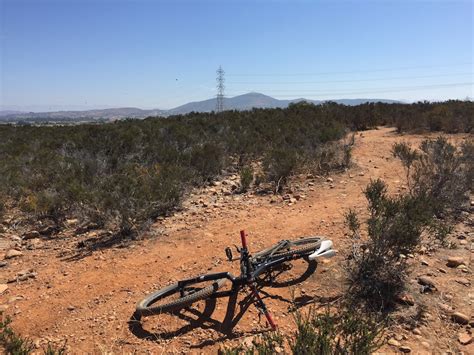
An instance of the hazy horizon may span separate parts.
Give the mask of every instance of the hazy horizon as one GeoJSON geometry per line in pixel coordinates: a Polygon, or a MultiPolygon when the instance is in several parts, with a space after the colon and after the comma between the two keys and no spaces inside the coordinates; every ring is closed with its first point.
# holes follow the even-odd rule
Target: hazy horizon
{"type": "Polygon", "coordinates": [[[215,72],[220,64],[226,72],[226,96],[231,97],[250,92],[258,92],[279,99],[305,98],[315,100],[369,98],[397,100],[402,102],[460,100],[473,97],[473,3],[469,1],[304,1],[174,1],[108,1],[0,0],[0,110],[36,111],[83,110],[126,107],[149,109],[169,109],[191,102],[204,100],[215,96],[215,72]]]}

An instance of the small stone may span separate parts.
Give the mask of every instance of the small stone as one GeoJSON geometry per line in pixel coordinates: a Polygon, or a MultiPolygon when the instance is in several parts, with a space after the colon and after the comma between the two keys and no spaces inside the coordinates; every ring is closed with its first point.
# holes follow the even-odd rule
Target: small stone
{"type": "Polygon", "coordinates": [[[4,267],[8,266],[8,263],[5,261],[0,261],[0,267],[4,267]]]}
{"type": "Polygon", "coordinates": [[[37,231],[33,230],[33,231],[28,232],[23,235],[23,239],[28,240],[28,239],[32,239],[40,237],[40,233],[37,231]]]}
{"type": "Polygon", "coordinates": [[[431,288],[436,288],[434,281],[429,277],[425,276],[420,276],[418,279],[418,283],[424,286],[427,286],[431,288]]]}
{"type": "Polygon", "coordinates": [[[7,251],[5,255],[5,259],[8,259],[21,256],[24,254],[22,252],[15,249],[11,249],[7,251]]]}
{"type": "Polygon", "coordinates": [[[253,344],[254,337],[252,336],[248,337],[247,337],[243,339],[242,344],[245,347],[250,348],[254,345],[253,344]]]}
{"type": "Polygon", "coordinates": [[[426,348],[430,348],[430,344],[428,342],[424,341],[420,343],[422,344],[421,345],[425,347],[426,348]]]}
{"type": "Polygon", "coordinates": [[[426,260],[422,259],[420,261],[421,265],[425,266],[429,266],[429,264],[426,260]]]}
{"type": "Polygon", "coordinates": [[[460,257],[449,257],[447,261],[447,266],[450,267],[458,267],[460,265],[465,264],[465,261],[460,257]]]}
{"type": "Polygon", "coordinates": [[[404,346],[400,346],[399,349],[401,352],[406,353],[410,353],[412,351],[411,348],[405,345],[404,346]]]}
{"type": "Polygon", "coordinates": [[[66,224],[68,227],[72,227],[77,225],[79,222],[79,220],[77,219],[66,219],[66,224]]]}
{"type": "Polygon", "coordinates": [[[451,313],[452,311],[452,307],[446,304],[442,303],[441,304],[440,302],[439,307],[443,312],[447,313],[451,313]]]}
{"type": "Polygon", "coordinates": [[[394,338],[396,339],[394,340],[400,341],[405,340],[405,336],[403,334],[397,333],[398,334],[395,334],[394,338]]]}
{"type": "Polygon", "coordinates": [[[469,333],[465,332],[462,332],[458,334],[458,341],[463,345],[467,345],[471,343],[473,339],[471,335],[469,333]]]}
{"type": "Polygon", "coordinates": [[[76,310],[74,309],[76,308],[72,305],[71,305],[67,307],[67,310],[72,311],[76,310]]]}
{"type": "Polygon", "coordinates": [[[387,343],[392,346],[398,347],[402,346],[401,345],[396,339],[392,338],[390,339],[389,339],[387,343]]]}
{"type": "Polygon", "coordinates": [[[331,178],[329,177],[325,180],[328,182],[332,183],[334,180],[331,178]]]}
{"type": "Polygon", "coordinates": [[[0,284],[0,295],[4,293],[8,288],[8,285],[4,284],[0,284]]]}
{"type": "Polygon", "coordinates": [[[445,269],[441,268],[439,268],[438,271],[444,274],[448,273],[447,272],[445,269]]]}
{"type": "Polygon", "coordinates": [[[466,315],[460,312],[454,312],[451,316],[452,320],[457,323],[464,325],[468,324],[469,322],[469,317],[466,315]]]}
{"type": "Polygon", "coordinates": [[[276,353],[283,353],[283,348],[282,348],[278,346],[277,345],[274,349],[276,353]]]}
{"type": "Polygon", "coordinates": [[[364,172],[360,172],[359,175],[360,176],[364,176],[364,172]]]}
{"type": "Polygon", "coordinates": [[[454,280],[456,281],[456,282],[465,286],[469,286],[471,281],[466,278],[458,278],[454,280]]]}
{"type": "Polygon", "coordinates": [[[406,293],[401,293],[403,294],[398,295],[396,299],[397,302],[401,304],[405,304],[411,306],[412,306],[416,303],[415,302],[414,298],[410,295],[406,293]]]}
{"type": "Polygon", "coordinates": [[[23,300],[25,298],[22,296],[12,296],[14,297],[10,297],[8,301],[9,304],[11,304],[17,301],[23,300]]]}
{"type": "Polygon", "coordinates": [[[418,328],[414,328],[416,329],[413,329],[412,333],[416,335],[421,335],[422,334],[420,330],[418,328]]]}

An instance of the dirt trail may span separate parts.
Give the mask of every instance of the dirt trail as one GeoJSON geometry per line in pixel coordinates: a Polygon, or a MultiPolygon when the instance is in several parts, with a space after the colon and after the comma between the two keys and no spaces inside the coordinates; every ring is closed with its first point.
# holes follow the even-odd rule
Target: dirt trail
{"type": "MultiPolygon", "coordinates": [[[[8,267],[0,269],[0,278],[7,278],[24,269],[33,269],[38,276],[27,281],[9,284],[9,289],[0,296],[0,304],[9,305],[6,313],[12,315],[14,329],[41,344],[49,340],[59,343],[66,340],[72,353],[139,352],[165,353],[176,352],[215,353],[222,344],[247,341],[251,335],[266,328],[264,318],[260,323],[256,308],[250,306],[236,327],[231,331],[224,322],[228,299],[218,300],[211,316],[198,316],[205,305],[198,304],[194,313],[186,312],[181,316],[162,316],[143,319],[141,325],[129,323],[137,301],[150,291],[183,277],[209,272],[235,270],[236,266],[225,261],[224,247],[239,243],[239,229],[245,229],[249,235],[251,249],[256,250],[283,239],[289,239],[307,235],[325,235],[331,238],[341,253],[329,262],[318,266],[316,273],[294,288],[294,297],[301,301],[322,297],[338,297],[343,287],[342,260],[349,243],[343,224],[344,212],[351,208],[364,213],[366,204],[362,191],[370,180],[379,177],[384,179],[394,193],[404,190],[404,174],[400,165],[390,154],[392,143],[405,139],[416,144],[423,136],[397,136],[393,129],[383,128],[357,134],[353,156],[355,164],[349,171],[331,176],[332,182],[324,178],[298,178],[292,183],[293,195],[300,194],[300,200],[291,205],[272,196],[236,195],[226,196],[219,193],[219,187],[205,191],[186,202],[183,211],[154,225],[150,232],[151,239],[128,248],[103,249],[83,258],[69,259],[72,249],[79,239],[75,236],[59,240],[42,242],[39,247],[24,251],[24,255],[10,260],[8,267]]],[[[268,288],[266,301],[283,332],[289,333],[293,328],[292,315],[287,311],[292,297],[290,288],[268,288]]],[[[433,351],[442,346],[435,332],[427,329],[421,338],[406,339],[412,348],[422,351],[433,351]],[[430,346],[420,345],[422,339],[430,346]]],[[[292,272],[303,273],[305,265],[300,262],[292,272]]],[[[466,301],[463,305],[467,312],[470,304],[466,301]]],[[[385,351],[394,350],[388,346],[385,351]]]]}

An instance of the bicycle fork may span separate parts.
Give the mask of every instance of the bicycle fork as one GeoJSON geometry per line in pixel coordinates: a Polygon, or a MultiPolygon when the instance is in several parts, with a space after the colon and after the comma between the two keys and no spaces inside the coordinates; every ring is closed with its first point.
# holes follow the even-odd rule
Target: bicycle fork
{"type": "Polygon", "coordinates": [[[267,321],[274,332],[277,328],[277,326],[272,317],[265,304],[260,296],[256,287],[255,284],[251,283],[253,284],[249,285],[252,295],[256,298],[255,302],[257,307],[265,316],[267,320],[267,321]]]}
{"type": "Polygon", "coordinates": [[[255,303],[258,310],[264,314],[266,318],[268,323],[271,327],[274,332],[278,328],[274,321],[268,309],[259,294],[254,282],[252,274],[251,275],[252,270],[249,258],[249,254],[247,244],[246,235],[244,230],[240,231],[242,247],[241,252],[241,262],[244,261],[244,270],[246,275],[247,283],[250,288],[252,294],[255,299],[255,303]]]}

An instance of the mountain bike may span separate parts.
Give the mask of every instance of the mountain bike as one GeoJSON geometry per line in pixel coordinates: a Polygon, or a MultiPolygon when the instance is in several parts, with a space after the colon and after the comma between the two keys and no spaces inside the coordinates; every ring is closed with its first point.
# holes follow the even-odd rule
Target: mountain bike
{"type": "Polygon", "coordinates": [[[331,258],[337,253],[332,249],[333,245],[332,241],[319,237],[309,237],[291,241],[283,240],[269,248],[251,255],[248,248],[246,232],[240,231],[241,247],[235,247],[240,256],[234,259],[232,251],[229,247],[224,250],[229,261],[240,260],[240,276],[234,276],[228,272],[223,272],[201,275],[193,278],[185,279],[157,291],[149,295],[137,304],[135,314],[139,316],[146,316],[164,313],[172,313],[180,310],[198,301],[213,298],[228,297],[241,291],[244,287],[248,287],[254,299],[254,303],[259,311],[264,314],[272,329],[276,330],[276,324],[259,294],[257,286],[262,285],[266,276],[271,275],[272,271],[289,262],[299,259],[316,262],[321,258],[331,258]],[[219,291],[228,280],[232,283],[232,287],[225,291],[219,291]]]}

